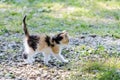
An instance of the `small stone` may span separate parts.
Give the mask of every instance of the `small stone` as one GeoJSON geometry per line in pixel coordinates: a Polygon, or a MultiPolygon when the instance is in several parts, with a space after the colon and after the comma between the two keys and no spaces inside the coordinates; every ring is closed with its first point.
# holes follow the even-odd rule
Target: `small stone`
{"type": "Polygon", "coordinates": [[[97,36],[95,35],[90,35],[90,37],[95,38],[97,36]]]}
{"type": "Polygon", "coordinates": [[[48,73],[47,75],[47,71],[46,73],[42,74],[41,78],[42,77],[44,77],[42,78],[47,77],[48,73]]]}
{"type": "Polygon", "coordinates": [[[4,75],[3,72],[0,72],[0,77],[2,77],[4,75]]]}
{"type": "Polygon", "coordinates": [[[99,71],[97,70],[93,70],[94,73],[97,73],[99,71]]]}
{"type": "Polygon", "coordinates": [[[82,39],[83,39],[86,37],[84,36],[79,37],[82,39]]]}
{"type": "Polygon", "coordinates": [[[70,71],[72,69],[69,68],[66,70],[70,71]]]}
{"type": "Polygon", "coordinates": [[[7,78],[15,78],[15,77],[13,73],[8,73],[4,76],[7,78]]]}
{"type": "Polygon", "coordinates": [[[36,80],[41,80],[41,78],[39,77],[37,77],[36,80]]]}
{"type": "Polygon", "coordinates": [[[34,76],[32,77],[31,77],[28,79],[36,80],[36,77],[34,76]]]}

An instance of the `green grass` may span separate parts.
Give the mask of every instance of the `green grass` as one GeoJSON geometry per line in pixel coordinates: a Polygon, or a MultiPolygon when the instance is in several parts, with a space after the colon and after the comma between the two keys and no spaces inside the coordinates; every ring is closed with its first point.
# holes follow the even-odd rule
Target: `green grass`
{"type": "MultiPolygon", "coordinates": [[[[119,22],[120,14],[119,8],[120,6],[120,2],[115,1],[93,0],[95,1],[83,0],[79,0],[75,1],[71,0],[64,0],[66,1],[59,0],[53,1],[55,0],[39,0],[41,1],[34,0],[36,1],[28,0],[21,1],[13,0],[6,0],[0,3],[0,9],[4,9],[0,12],[1,16],[1,19],[3,19],[3,21],[1,21],[3,27],[4,25],[8,31],[19,32],[21,33],[22,31],[21,25],[23,16],[26,14],[28,15],[27,20],[28,20],[27,22],[30,29],[34,29],[34,32],[43,32],[47,33],[50,32],[54,32],[56,33],[58,31],[66,30],[71,34],[69,35],[75,36],[80,33],[86,32],[91,34],[106,35],[106,34],[111,36],[112,35],[116,38],[120,38],[119,31],[120,27],[120,20],[119,22]]],[[[4,30],[3,33],[5,33],[4,30]]]]}
{"type": "MultiPolygon", "coordinates": [[[[94,34],[102,36],[107,35],[111,36],[115,38],[120,38],[120,10],[120,1],[118,0],[68,0],[4,0],[0,1],[0,35],[2,35],[8,32],[14,33],[18,33],[22,34],[23,33],[22,24],[22,20],[25,14],[26,16],[27,14],[27,23],[29,30],[31,34],[36,33],[48,33],[46,34],[52,33],[56,33],[65,30],[69,32],[70,36],[77,37],[78,37],[83,33],[94,34]]],[[[120,78],[120,77],[116,71],[120,69],[120,63],[118,58],[116,58],[116,54],[119,58],[119,52],[115,52],[114,56],[112,57],[109,56],[102,45],[98,45],[98,48],[95,50],[91,48],[89,48],[84,45],[82,46],[75,46],[74,52],[75,54],[80,53],[77,57],[80,60],[76,61],[72,59],[70,64],[69,64],[64,67],[66,71],[69,67],[71,69],[70,74],[70,76],[66,79],[73,80],[119,80],[120,78]],[[86,61],[85,57],[90,57],[93,55],[100,55],[102,58],[102,60],[94,59],[97,61],[92,61],[92,59],[87,59],[86,61]],[[113,76],[115,77],[110,77],[113,76]]],[[[21,41],[20,40],[16,38],[15,39],[13,38],[14,39],[9,39],[10,41],[14,40],[17,42],[21,41]]],[[[6,50],[9,52],[14,52],[11,50],[6,50]]]]}
{"type": "Polygon", "coordinates": [[[71,71],[72,69],[71,73],[70,78],[66,78],[69,80],[74,80],[72,79],[77,80],[82,80],[80,79],[89,80],[119,80],[120,76],[120,72],[119,71],[120,66],[119,62],[120,63],[117,58],[109,58],[104,61],[102,61],[95,59],[97,60],[93,61],[89,59],[86,61],[86,60],[83,62],[72,63],[72,65],[76,65],[74,67],[70,67],[72,68],[71,71]]]}
{"type": "Polygon", "coordinates": [[[113,69],[109,70],[101,74],[100,74],[98,79],[101,80],[119,80],[120,78],[120,72],[116,72],[118,71],[116,69],[113,69]]]}

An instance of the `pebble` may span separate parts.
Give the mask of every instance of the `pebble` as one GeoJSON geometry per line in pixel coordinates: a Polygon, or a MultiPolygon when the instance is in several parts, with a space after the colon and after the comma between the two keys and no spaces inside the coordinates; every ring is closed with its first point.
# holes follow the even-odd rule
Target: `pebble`
{"type": "MultiPolygon", "coordinates": [[[[23,45],[21,37],[24,37],[20,35],[22,34],[17,33],[8,35],[10,34],[1,35],[0,38],[0,59],[2,55],[2,59],[0,61],[1,65],[4,65],[3,70],[4,71],[0,72],[0,76],[1,80],[3,78],[4,80],[10,78],[15,78],[15,80],[25,80],[29,78],[35,79],[38,80],[43,80],[41,79],[48,80],[55,80],[63,78],[60,76],[63,75],[64,77],[68,74],[63,74],[67,71],[61,71],[62,67],[66,66],[66,64],[63,64],[59,62],[55,61],[55,59],[51,60],[51,62],[49,62],[50,66],[48,66],[44,67],[43,62],[41,58],[43,57],[41,56],[37,57],[36,59],[37,59],[34,65],[29,65],[25,64],[24,66],[24,62],[22,60],[22,53],[24,49],[23,50],[23,45]],[[19,42],[15,42],[12,40],[11,39],[12,37],[16,37],[20,38],[21,41],[19,42]],[[33,76],[31,75],[26,73],[35,73],[32,75],[36,75],[37,76],[33,76]],[[6,51],[6,50],[10,49],[10,51],[6,51]],[[16,50],[12,52],[11,51],[11,50],[16,50]],[[5,71],[6,74],[2,73],[5,71]],[[9,73],[10,70],[10,72],[14,72],[13,73],[9,73]],[[18,74],[22,73],[21,74],[21,75],[18,74]],[[8,69],[9,71],[7,71],[8,69]],[[36,65],[37,64],[39,65],[36,65]]],[[[90,48],[92,48],[94,50],[98,48],[98,46],[102,45],[109,54],[111,55],[113,54],[113,50],[120,51],[120,40],[116,39],[111,38],[113,37],[106,36],[102,37],[95,35],[93,35],[83,34],[83,36],[76,38],[71,38],[70,41],[70,45],[72,45],[68,48],[65,48],[64,51],[68,53],[64,54],[61,55],[64,55],[66,58],[79,59],[81,58],[75,56],[80,56],[77,54],[81,53],[79,47],[85,45],[86,52],[90,48]],[[74,50],[77,48],[75,47],[78,47],[78,51],[74,50]],[[89,36],[86,36],[87,35],[89,36]]],[[[92,55],[91,59],[92,58],[94,58],[95,59],[100,57],[97,55],[92,55]]],[[[67,68],[68,73],[70,70],[71,72],[71,68],[67,68]]],[[[86,57],[87,60],[90,57],[86,57]]],[[[92,53],[92,51],[89,52],[92,53]]],[[[96,72],[98,71],[93,71],[96,72]]],[[[77,61],[76,59],[75,61],[77,61]]]]}

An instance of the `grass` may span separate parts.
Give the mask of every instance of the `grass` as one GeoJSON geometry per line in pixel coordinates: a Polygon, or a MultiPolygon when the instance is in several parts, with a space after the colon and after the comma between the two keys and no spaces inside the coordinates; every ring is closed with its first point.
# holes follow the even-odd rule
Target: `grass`
{"type": "Polygon", "coordinates": [[[70,76],[72,77],[66,79],[70,80],[74,80],[72,79],[79,80],[83,79],[86,80],[119,80],[120,76],[119,74],[120,74],[119,70],[120,66],[119,64],[120,62],[118,61],[116,60],[118,59],[111,57],[113,58],[108,58],[108,61],[107,59],[104,61],[100,61],[98,60],[94,61],[90,60],[82,62],[74,63],[72,64],[77,66],[75,67],[74,65],[73,69],[70,69],[73,71],[70,76]],[[116,64],[113,63],[117,62],[116,64]],[[73,70],[74,69],[76,70],[73,70]]]}
{"type": "Polygon", "coordinates": [[[99,78],[99,80],[118,80],[120,77],[120,73],[115,70],[116,69],[112,69],[108,71],[101,74],[99,78]]]}
{"type": "MultiPolygon", "coordinates": [[[[1,1],[0,2],[0,35],[2,35],[8,32],[14,33],[18,33],[22,34],[23,33],[22,26],[22,20],[25,14],[27,15],[27,22],[30,33],[48,33],[46,34],[52,33],[56,33],[65,30],[69,32],[70,36],[77,37],[78,37],[83,33],[94,34],[102,36],[106,35],[111,36],[115,38],[120,38],[120,10],[120,4],[119,0],[75,0],[77,1],[71,0],[3,0],[1,1]]],[[[71,69],[71,73],[69,78],[66,79],[73,80],[119,80],[120,78],[118,71],[120,67],[119,63],[120,63],[118,58],[116,58],[116,54],[119,58],[119,54],[117,51],[112,57],[108,55],[105,51],[105,49],[102,45],[98,45],[98,48],[95,50],[91,48],[89,48],[84,45],[82,46],[75,46],[74,54],[80,54],[76,57],[81,61],[75,61],[73,58],[70,65],[69,63],[65,69],[69,68],[71,69]],[[95,59],[95,61],[91,61],[94,59],[84,59],[84,57],[90,57],[93,55],[102,55],[102,60],[95,59]]],[[[14,40],[19,42],[21,40],[19,40],[15,38],[9,40],[14,40]]]]}
{"type": "MultiPolygon", "coordinates": [[[[116,1],[102,1],[98,0],[92,1],[77,0],[75,3],[73,0],[67,1],[63,1],[59,0],[53,1],[46,0],[34,1],[30,0],[26,1],[27,0],[21,1],[12,0],[6,1],[6,0],[0,3],[0,8],[2,11],[0,12],[2,20],[3,19],[5,20],[3,21],[2,21],[0,26],[5,26],[8,31],[21,32],[22,32],[21,23],[22,25],[22,19],[25,14],[29,15],[28,16],[28,25],[31,31],[32,28],[35,27],[37,28],[34,28],[34,32],[44,32],[48,33],[48,31],[53,32],[65,30],[67,30],[70,34],[71,35],[75,36],[77,34],[85,32],[93,34],[104,35],[112,35],[116,38],[119,38],[120,36],[118,35],[119,33],[119,24],[120,26],[119,19],[119,10],[118,10],[120,6],[119,5],[120,3],[116,1]],[[24,4],[25,3],[27,4],[24,4]]],[[[4,30],[3,33],[5,33],[4,30]]]]}

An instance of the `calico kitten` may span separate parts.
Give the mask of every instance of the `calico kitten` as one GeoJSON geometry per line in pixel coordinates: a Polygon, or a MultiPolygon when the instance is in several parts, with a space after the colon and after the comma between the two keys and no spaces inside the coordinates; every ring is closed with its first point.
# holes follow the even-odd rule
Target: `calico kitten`
{"type": "Polygon", "coordinates": [[[66,33],[65,31],[55,35],[56,36],[49,36],[44,34],[38,35],[30,35],[27,29],[25,19],[26,21],[26,15],[23,20],[23,27],[25,35],[24,42],[25,51],[24,52],[23,57],[25,61],[25,62],[29,63],[33,63],[34,61],[34,55],[37,53],[42,52],[44,56],[44,63],[47,64],[48,64],[49,59],[50,61],[50,56],[51,54],[56,57],[56,58],[62,62],[63,62],[67,63],[68,61],[69,60],[65,60],[63,56],[61,55],[62,47],[68,44],[69,43],[69,39],[67,31],[66,33]]]}

